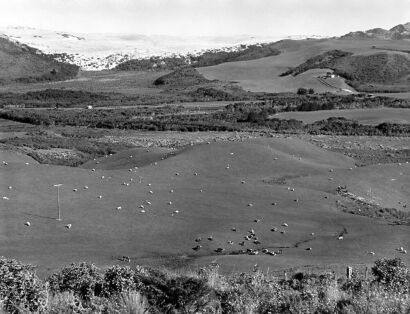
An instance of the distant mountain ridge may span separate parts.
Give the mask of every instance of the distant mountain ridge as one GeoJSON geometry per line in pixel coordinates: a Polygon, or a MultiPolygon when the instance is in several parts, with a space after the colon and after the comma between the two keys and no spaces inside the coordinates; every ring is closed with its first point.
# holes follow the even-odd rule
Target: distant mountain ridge
{"type": "Polygon", "coordinates": [[[28,27],[2,27],[0,31],[0,37],[4,37],[12,41],[23,43],[37,49],[59,61],[77,65],[84,70],[96,70],[111,69],[124,62],[135,59],[144,60],[154,58],[184,58],[188,55],[194,56],[207,52],[227,52],[241,50],[242,44],[247,46],[264,43],[269,43],[284,39],[322,38],[321,36],[313,35],[283,36],[250,36],[246,35],[230,36],[209,36],[205,37],[199,36],[182,37],[163,35],[121,34],[109,34],[73,33],[62,31],[45,30],[28,27]]]}
{"type": "Polygon", "coordinates": [[[388,30],[381,28],[377,28],[371,29],[364,31],[359,31],[351,32],[340,37],[340,39],[370,39],[393,40],[410,40],[410,22],[404,24],[399,24],[388,30]]]}

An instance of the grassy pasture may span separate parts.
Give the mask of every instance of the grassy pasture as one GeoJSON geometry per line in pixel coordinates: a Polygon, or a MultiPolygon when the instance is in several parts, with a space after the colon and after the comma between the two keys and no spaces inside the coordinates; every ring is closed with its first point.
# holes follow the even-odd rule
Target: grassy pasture
{"type": "Polygon", "coordinates": [[[337,110],[325,110],[310,112],[283,112],[275,115],[272,117],[283,119],[293,119],[300,120],[308,124],[333,117],[343,117],[355,120],[362,124],[373,125],[377,125],[384,122],[410,124],[410,110],[406,109],[392,108],[376,108],[374,109],[359,109],[337,110]]]}
{"type": "MultiPolygon", "coordinates": [[[[47,273],[70,262],[83,260],[96,261],[101,265],[119,263],[118,258],[124,255],[130,256],[133,264],[142,263],[177,266],[198,265],[212,261],[220,263],[224,270],[249,270],[256,262],[260,267],[274,269],[294,266],[359,263],[372,263],[377,257],[397,255],[396,246],[410,247],[409,226],[392,226],[384,222],[340,212],[336,208],[335,187],[360,177],[362,185],[371,184],[374,191],[381,187],[388,193],[387,176],[365,176],[359,171],[352,172],[347,169],[354,166],[354,161],[343,155],[326,151],[304,141],[290,138],[271,138],[196,145],[164,160],[159,159],[156,150],[145,156],[134,149],[131,158],[121,155],[114,155],[95,165],[96,170],[24,163],[27,159],[9,152],[0,152],[0,160],[6,160],[9,165],[0,165],[0,194],[10,200],[0,199],[0,254],[39,265],[40,272],[47,273]],[[264,254],[255,256],[218,254],[213,251],[220,246],[228,252],[245,248],[265,247],[271,249],[283,248],[283,255],[273,257],[264,254]],[[51,185],[62,182],[61,194],[62,222],[56,222],[56,191],[51,185]],[[262,244],[256,245],[247,240],[244,247],[238,245],[250,229],[254,229],[262,244]],[[202,248],[197,252],[193,251],[195,237],[202,237],[202,248]],[[146,164],[131,172],[127,169],[142,161],[146,164]],[[343,241],[337,240],[337,235],[346,228],[347,232],[343,241]],[[272,183],[282,178],[288,181],[285,185],[272,183]],[[32,222],[30,227],[23,226],[26,221],[32,222]],[[71,229],[64,228],[65,224],[73,224],[71,229]],[[206,238],[211,234],[214,240],[209,242],[206,238]],[[368,255],[367,251],[375,251],[377,255],[368,255]],[[144,206],[145,213],[141,212],[140,204],[144,206]],[[295,191],[288,190],[287,186],[294,187],[295,191]],[[277,226],[278,232],[269,231],[277,226]],[[281,226],[286,221],[290,227],[281,226]]],[[[403,172],[402,181],[408,185],[410,167],[406,165],[390,165],[389,173],[403,172]]],[[[364,191],[359,185],[351,190],[360,195],[364,191]]],[[[399,255],[407,261],[409,256],[399,255]]]]}

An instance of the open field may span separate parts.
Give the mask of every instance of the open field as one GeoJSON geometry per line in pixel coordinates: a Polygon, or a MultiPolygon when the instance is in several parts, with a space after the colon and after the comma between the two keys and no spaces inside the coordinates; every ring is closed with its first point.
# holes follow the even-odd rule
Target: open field
{"type": "MultiPolygon", "coordinates": [[[[334,89],[324,86],[317,80],[317,76],[322,74],[323,70],[311,70],[295,77],[291,76],[280,77],[279,75],[287,71],[290,67],[294,67],[317,55],[327,51],[337,49],[354,53],[355,54],[365,54],[373,52],[372,46],[382,47],[386,46],[398,49],[404,49],[408,43],[402,41],[364,40],[350,40],[324,39],[322,40],[282,41],[277,43],[275,47],[283,52],[279,55],[256,60],[241,62],[233,62],[209,67],[199,68],[198,71],[209,79],[214,79],[237,82],[246,90],[252,91],[279,92],[290,91],[294,92],[300,87],[313,88],[319,92],[329,91],[334,93],[334,89]]],[[[342,79],[338,83],[341,87],[353,90],[351,87],[346,86],[342,79]]],[[[378,53],[384,50],[377,50],[378,53]]]]}
{"type": "Polygon", "coordinates": [[[385,122],[406,124],[410,123],[410,110],[406,109],[392,108],[377,108],[373,109],[363,109],[341,110],[324,110],[309,112],[284,112],[273,115],[274,118],[287,119],[294,119],[303,121],[305,123],[311,123],[333,117],[346,117],[344,118],[355,120],[362,124],[373,125],[377,125],[385,122]]]}
{"type": "Polygon", "coordinates": [[[385,221],[344,213],[337,209],[336,202],[340,197],[335,193],[337,186],[346,184],[353,193],[366,197],[370,188],[372,197],[400,209],[402,204],[410,202],[408,193],[410,174],[410,164],[366,167],[352,172],[348,169],[354,166],[354,160],[341,154],[330,152],[294,138],[264,138],[196,145],[170,156],[167,150],[151,148],[150,152],[134,150],[102,159],[95,166],[96,170],[37,164],[28,158],[12,152],[2,151],[0,160],[9,162],[0,166],[0,194],[9,199],[1,199],[0,224],[0,255],[12,257],[39,265],[40,272],[46,273],[70,262],[84,260],[97,261],[101,265],[117,264],[123,255],[130,256],[133,264],[148,263],[175,267],[201,265],[214,261],[222,265],[223,270],[248,270],[256,263],[263,268],[283,268],[313,265],[368,264],[381,257],[398,255],[408,261],[408,256],[398,253],[394,248],[410,246],[408,225],[392,225],[385,221]],[[229,253],[248,248],[283,249],[282,255],[230,255],[229,253]],[[62,222],[56,221],[56,191],[51,185],[62,182],[61,194],[62,222]],[[250,229],[254,229],[261,245],[243,239],[250,229]],[[193,240],[202,237],[202,247],[198,252],[191,249],[198,244],[193,240]],[[344,232],[344,240],[337,240],[339,234],[344,232]],[[224,248],[224,253],[213,252],[218,248],[224,248]],[[66,224],[72,224],[71,229],[64,228],[66,224]],[[30,220],[30,228],[23,224],[30,220]],[[244,247],[237,244],[244,240],[244,247]],[[212,235],[213,241],[206,240],[212,235]]]}

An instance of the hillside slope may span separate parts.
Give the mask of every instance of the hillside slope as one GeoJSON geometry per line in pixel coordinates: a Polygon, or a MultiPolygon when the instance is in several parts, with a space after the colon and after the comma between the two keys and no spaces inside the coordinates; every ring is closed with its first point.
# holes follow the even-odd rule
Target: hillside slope
{"type": "Polygon", "coordinates": [[[9,81],[26,82],[49,81],[64,80],[76,76],[78,72],[78,66],[61,63],[46,56],[37,50],[26,45],[18,44],[0,36],[0,83],[11,82],[9,81]]]}
{"type": "Polygon", "coordinates": [[[212,49],[196,54],[188,54],[184,56],[179,55],[162,57],[158,56],[154,56],[149,58],[139,59],[134,59],[121,63],[115,69],[124,71],[137,70],[142,71],[174,70],[184,66],[190,65],[197,67],[211,66],[227,62],[253,60],[280,54],[280,51],[274,47],[274,42],[269,44],[241,45],[237,47],[232,47],[229,49],[212,49]]]}
{"type": "Polygon", "coordinates": [[[281,74],[282,76],[291,75],[296,76],[306,71],[319,68],[324,69],[328,68],[334,70],[336,74],[341,76],[348,80],[348,83],[358,90],[363,91],[369,91],[391,89],[405,90],[406,91],[410,89],[410,59],[407,54],[399,52],[379,52],[355,55],[353,53],[336,50],[332,50],[321,54],[307,60],[303,63],[281,74]]]}

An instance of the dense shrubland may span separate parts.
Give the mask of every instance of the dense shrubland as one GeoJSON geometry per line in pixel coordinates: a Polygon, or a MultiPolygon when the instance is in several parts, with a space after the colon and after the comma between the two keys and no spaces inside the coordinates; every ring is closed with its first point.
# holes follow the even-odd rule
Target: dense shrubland
{"type": "Polygon", "coordinates": [[[377,260],[372,268],[372,278],[366,278],[355,270],[350,278],[337,277],[334,273],[310,274],[298,272],[286,279],[258,271],[223,275],[218,272],[218,266],[208,266],[195,271],[175,272],[138,266],[134,268],[117,265],[102,269],[88,263],[71,264],[43,280],[38,278],[32,266],[22,264],[14,260],[0,258],[0,295],[1,305],[6,312],[17,313],[160,313],[313,313],[408,313],[410,309],[410,270],[399,258],[377,260]]]}

